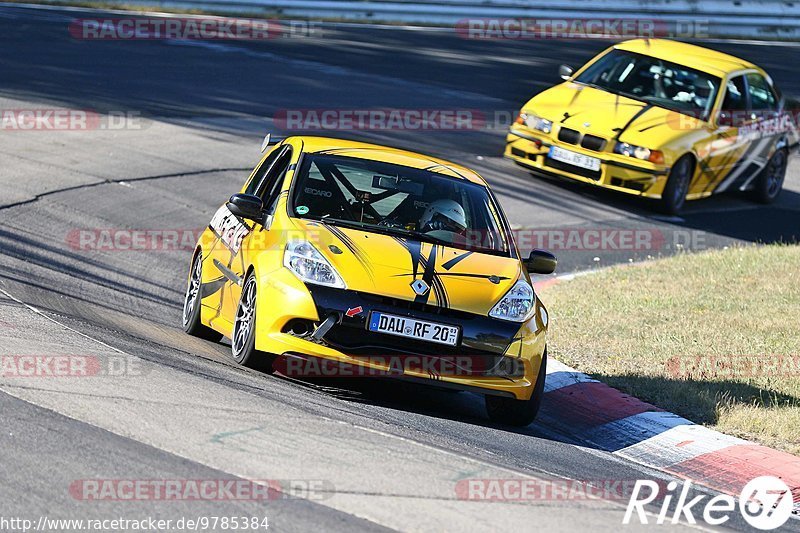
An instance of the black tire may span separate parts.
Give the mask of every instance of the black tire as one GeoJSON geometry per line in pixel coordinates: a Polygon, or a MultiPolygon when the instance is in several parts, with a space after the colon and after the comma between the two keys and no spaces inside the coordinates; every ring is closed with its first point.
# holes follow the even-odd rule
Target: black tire
{"type": "Polygon", "coordinates": [[[660,201],[660,211],[666,214],[675,215],[679,213],[685,204],[686,198],[694,171],[694,160],[691,155],[687,154],[677,160],[670,171],[667,182],[660,201]]]}
{"type": "Polygon", "coordinates": [[[545,350],[540,367],[534,391],[529,400],[519,400],[491,395],[485,395],[485,407],[490,420],[496,423],[513,426],[524,427],[533,422],[538,414],[543,396],[546,376],[547,351],[545,350]]]}
{"type": "Polygon", "coordinates": [[[767,164],[760,172],[754,182],[754,187],[750,193],[753,200],[760,203],[767,204],[774,202],[780,194],[784,182],[788,164],[788,152],[784,149],[780,149],[774,153],[767,164]]]}
{"type": "Polygon", "coordinates": [[[201,323],[200,316],[201,312],[202,268],[202,253],[198,252],[193,260],[186,291],[182,316],[182,326],[185,332],[193,336],[207,340],[217,342],[221,340],[222,334],[219,333],[201,323]]]}
{"type": "Polygon", "coordinates": [[[242,291],[235,318],[231,338],[231,350],[233,358],[238,364],[246,367],[268,372],[272,372],[273,355],[255,350],[257,285],[255,275],[251,272],[246,278],[242,286],[242,291]]]}

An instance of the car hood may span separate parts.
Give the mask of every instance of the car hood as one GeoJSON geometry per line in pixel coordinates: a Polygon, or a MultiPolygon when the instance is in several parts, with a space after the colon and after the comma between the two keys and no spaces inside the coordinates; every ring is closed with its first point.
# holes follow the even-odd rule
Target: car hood
{"type": "Polygon", "coordinates": [[[661,145],[688,131],[697,129],[703,123],[693,117],[648,104],[644,102],[572,82],[566,82],[538,94],[527,103],[523,110],[567,127],[606,138],[611,140],[618,134],[621,141],[657,149],[661,145]]]}
{"type": "Polygon", "coordinates": [[[415,301],[466,312],[486,315],[522,275],[521,263],[518,259],[465,250],[317,222],[295,219],[298,228],[338,271],[349,289],[409,301],[415,301]],[[430,288],[424,295],[417,295],[411,285],[416,280],[424,280],[430,288]]]}

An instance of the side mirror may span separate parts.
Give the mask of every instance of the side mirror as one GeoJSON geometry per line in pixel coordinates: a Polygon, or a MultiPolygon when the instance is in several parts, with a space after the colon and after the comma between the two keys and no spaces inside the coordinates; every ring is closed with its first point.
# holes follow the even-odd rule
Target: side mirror
{"type": "Polygon", "coordinates": [[[562,79],[566,81],[570,79],[572,76],[574,72],[573,68],[567,65],[566,65],[561,64],[559,68],[559,75],[562,79]]]}
{"type": "Polygon", "coordinates": [[[263,203],[260,197],[254,195],[242,194],[234,194],[226,204],[228,209],[235,215],[247,219],[257,221],[261,220],[263,209],[263,203]]]}
{"type": "Polygon", "coordinates": [[[717,121],[719,126],[733,126],[733,119],[731,113],[727,111],[723,110],[718,113],[717,121]]]}
{"type": "Polygon", "coordinates": [[[529,273],[542,274],[551,274],[555,271],[557,264],[557,259],[553,254],[544,250],[534,249],[530,254],[528,259],[525,263],[529,273]]]}

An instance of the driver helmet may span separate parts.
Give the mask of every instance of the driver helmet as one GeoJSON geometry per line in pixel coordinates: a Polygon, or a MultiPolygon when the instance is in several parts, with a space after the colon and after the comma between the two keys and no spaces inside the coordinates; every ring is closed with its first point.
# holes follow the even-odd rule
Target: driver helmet
{"type": "Polygon", "coordinates": [[[423,213],[420,222],[420,227],[423,231],[440,230],[445,230],[457,233],[463,232],[467,227],[465,212],[462,206],[454,200],[446,199],[441,199],[430,203],[423,213]]]}

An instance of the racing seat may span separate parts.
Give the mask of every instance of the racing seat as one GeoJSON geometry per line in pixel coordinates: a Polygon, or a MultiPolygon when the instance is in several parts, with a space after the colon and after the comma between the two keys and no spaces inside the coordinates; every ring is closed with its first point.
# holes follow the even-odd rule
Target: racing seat
{"type": "Polygon", "coordinates": [[[296,207],[303,206],[308,207],[308,214],[313,216],[320,217],[326,215],[337,217],[341,214],[341,207],[344,200],[341,191],[330,186],[330,184],[324,180],[308,179],[303,185],[297,200],[295,203],[296,207]]]}

